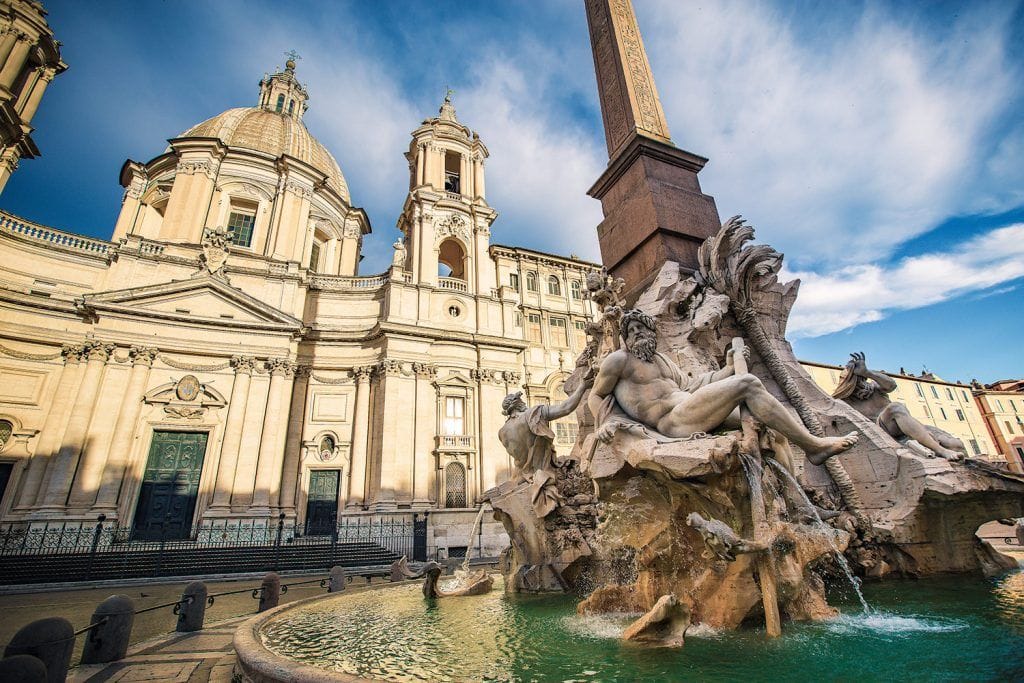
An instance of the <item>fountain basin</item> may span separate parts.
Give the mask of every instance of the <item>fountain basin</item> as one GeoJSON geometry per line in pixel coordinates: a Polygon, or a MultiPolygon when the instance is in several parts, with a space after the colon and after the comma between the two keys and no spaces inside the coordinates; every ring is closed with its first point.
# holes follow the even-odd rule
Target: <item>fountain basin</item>
{"type": "Polygon", "coordinates": [[[761,626],[718,632],[697,625],[688,631],[683,649],[653,648],[622,642],[619,637],[636,615],[578,616],[571,595],[505,595],[499,580],[491,594],[427,601],[422,597],[418,581],[300,601],[257,616],[240,627],[235,639],[240,671],[250,681],[489,680],[585,681],[592,680],[798,680],[1019,680],[1024,672],[1024,573],[1017,571],[989,581],[974,575],[867,584],[865,592],[876,613],[864,614],[853,594],[832,592],[829,599],[843,614],[827,623],[784,623],[781,639],[767,640],[761,626]]]}

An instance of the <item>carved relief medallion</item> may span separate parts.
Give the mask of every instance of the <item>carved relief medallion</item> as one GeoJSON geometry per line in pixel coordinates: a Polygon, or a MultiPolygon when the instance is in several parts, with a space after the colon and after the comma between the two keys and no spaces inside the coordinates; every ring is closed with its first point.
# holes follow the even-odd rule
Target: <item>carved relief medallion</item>
{"type": "Polygon", "coordinates": [[[178,400],[186,402],[193,402],[198,396],[201,388],[199,380],[193,375],[186,375],[179,380],[176,386],[175,393],[178,400]]]}

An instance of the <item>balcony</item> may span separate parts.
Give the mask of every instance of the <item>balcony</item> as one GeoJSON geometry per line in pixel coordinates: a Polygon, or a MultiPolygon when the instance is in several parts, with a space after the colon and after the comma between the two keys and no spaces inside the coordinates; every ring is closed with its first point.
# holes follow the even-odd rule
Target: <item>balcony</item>
{"type": "Polygon", "coordinates": [[[468,286],[467,282],[461,279],[448,277],[439,277],[438,282],[440,290],[441,289],[465,293],[468,292],[468,286]]]}
{"type": "Polygon", "coordinates": [[[471,435],[440,435],[436,437],[437,449],[440,452],[466,452],[475,450],[475,437],[471,435]]]}

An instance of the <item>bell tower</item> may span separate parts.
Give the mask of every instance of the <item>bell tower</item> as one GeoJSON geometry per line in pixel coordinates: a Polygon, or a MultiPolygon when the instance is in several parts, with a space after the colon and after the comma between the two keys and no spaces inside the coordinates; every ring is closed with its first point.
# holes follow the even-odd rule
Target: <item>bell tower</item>
{"type": "Polygon", "coordinates": [[[458,122],[449,89],[436,117],[427,119],[414,131],[406,157],[410,175],[409,191],[397,226],[402,233],[405,247],[404,271],[411,282],[437,289],[447,289],[471,295],[488,295],[495,286],[493,265],[488,254],[490,227],[497,215],[485,200],[484,164],[489,152],[477,133],[458,122]]]}

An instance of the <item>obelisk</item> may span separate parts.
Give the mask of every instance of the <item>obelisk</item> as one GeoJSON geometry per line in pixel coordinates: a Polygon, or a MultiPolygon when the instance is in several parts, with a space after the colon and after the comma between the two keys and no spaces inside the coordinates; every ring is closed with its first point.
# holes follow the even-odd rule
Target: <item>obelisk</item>
{"type": "Polygon", "coordinates": [[[603,262],[614,275],[626,279],[627,300],[632,302],[667,260],[675,260],[690,272],[696,268],[698,248],[705,238],[718,231],[720,221],[713,197],[702,194],[697,175],[708,159],[677,148],[672,141],[630,0],[585,0],[602,115],[609,157],[608,167],[587,193],[601,201],[604,219],[597,228],[603,262]]]}

